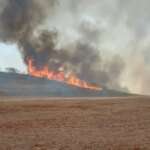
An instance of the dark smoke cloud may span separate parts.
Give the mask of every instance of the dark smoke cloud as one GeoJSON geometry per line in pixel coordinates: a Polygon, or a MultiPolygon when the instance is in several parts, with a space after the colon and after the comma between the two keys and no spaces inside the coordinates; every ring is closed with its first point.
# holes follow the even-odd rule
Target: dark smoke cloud
{"type": "Polygon", "coordinates": [[[79,27],[80,39],[76,41],[74,41],[68,49],[72,49],[73,53],[68,57],[69,59],[68,64],[72,65],[73,71],[77,73],[80,77],[84,79],[92,82],[96,84],[101,84],[111,88],[122,90],[125,88],[121,86],[120,82],[121,78],[120,77],[125,67],[125,63],[119,55],[115,55],[108,59],[103,58],[103,55],[99,52],[101,51],[96,45],[99,35],[100,37],[101,31],[91,25],[90,22],[83,22],[79,27]]]}
{"type": "MultiPolygon", "coordinates": [[[[70,72],[72,71],[79,75],[82,78],[97,84],[102,84],[111,88],[121,89],[120,80],[120,76],[123,71],[125,65],[123,61],[119,56],[115,56],[110,59],[106,60],[100,54],[100,50],[96,45],[103,31],[100,30],[95,26],[88,21],[82,22],[77,28],[79,35],[79,39],[65,45],[59,48],[57,46],[59,42],[59,32],[56,30],[40,30],[46,21],[47,18],[56,5],[55,0],[43,0],[42,2],[39,0],[5,0],[5,4],[1,0],[0,2],[2,7],[0,9],[0,37],[1,41],[11,43],[17,43],[23,55],[26,64],[28,58],[32,58],[37,68],[42,68],[47,63],[51,69],[58,70],[63,66],[66,72],[70,72]]],[[[77,11],[78,8],[76,4],[76,8],[72,11],[77,11]]],[[[61,2],[56,4],[61,5],[61,2]]]]}
{"type": "Polygon", "coordinates": [[[38,0],[6,0],[4,7],[0,15],[0,37],[1,41],[5,42],[9,42],[16,43],[18,44],[23,54],[23,56],[25,60],[26,61],[28,57],[30,57],[34,59],[36,64],[38,65],[47,63],[48,59],[51,57],[51,53],[53,53],[54,49],[54,33],[51,33],[47,31],[42,32],[36,36],[37,29],[45,20],[47,16],[47,9],[52,8],[53,4],[54,6],[54,2],[55,1],[51,0],[50,1],[46,0],[43,1],[44,5],[38,0]]]}
{"type": "Polygon", "coordinates": [[[4,7],[0,17],[1,22],[0,25],[0,36],[3,41],[13,42],[17,42],[21,40],[23,40],[29,37],[33,34],[34,28],[35,28],[42,22],[44,15],[44,13],[42,9],[34,0],[6,0],[5,5],[5,7],[4,7]]]}

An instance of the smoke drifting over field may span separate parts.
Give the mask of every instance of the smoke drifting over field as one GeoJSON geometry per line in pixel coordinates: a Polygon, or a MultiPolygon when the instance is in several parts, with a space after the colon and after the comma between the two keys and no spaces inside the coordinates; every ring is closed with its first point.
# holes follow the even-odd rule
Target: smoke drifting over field
{"type": "Polygon", "coordinates": [[[130,0],[125,1],[121,0],[116,0],[112,1],[108,0],[75,0],[77,1],[69,0],[20,0],[0,0],[0,41],[8,43],[16,43],[18,46],[26,63],[29,58],[34,59],[35,66],[40,69],[45,65],[48,64],[49,68],[57,71],[62,69],[66,72],[74,72],[82,78],[94,83],[101,84],[116,89],[128,89],[134,92],[146,93],[150,93],[150,82],[149,78],[150,72],[149,68],[150,64],[149,59],[150,55],[149,50],[149,27],[150,23],[149,2],[148,0],[130,0]]]}

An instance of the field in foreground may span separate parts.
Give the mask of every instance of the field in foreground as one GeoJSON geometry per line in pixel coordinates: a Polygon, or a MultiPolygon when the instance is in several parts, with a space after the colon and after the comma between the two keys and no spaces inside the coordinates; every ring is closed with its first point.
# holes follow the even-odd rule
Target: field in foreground
{"type": "Polygon", "coordinates": [[[146,97],[115,98],[105,98],[89,100],[85,100],[80,99],[76,100],[70,99],[65,100],[42,98],[41,99],[37,98],[14,98],[0,97],[0,150],[150,150],[150,98],[146,97]]]}

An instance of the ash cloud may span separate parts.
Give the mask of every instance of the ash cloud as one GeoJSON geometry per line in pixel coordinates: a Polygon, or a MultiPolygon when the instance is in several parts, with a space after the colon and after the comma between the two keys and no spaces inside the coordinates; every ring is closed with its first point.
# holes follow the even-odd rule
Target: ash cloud
{"type": "Polygon", "coordinates": [[[149,0],[129,0],[125,1],[121,0],[116,0],[112,1],[108,0],[92,0],[94,1],[86,0],[60,0],[43,0],[42,2],[39,0],[0,0],[0,41],[8,43],[15,43],[18,45],[26,64],[28,58],[32,58],[37,68],[41,69],[45,64],[49,64],[49,68],[58,71],[62,66],[65,72],[74,72],[82,78],[89,81],[97,84],[101,84],[110,88],[123,90],[127,88],[133,92],[144,93],[150,92],[149,79],[150,70],[148,69],[150,65],[149,58],[149,32],[150,34],[149,25],[150,25],[149,0]],[[138,63],[141,68],[139,73],[138,63]],[[130,60],[134,61],[131,64],[130,60]],[[142,75],[136,75],[137,73],[142,75]]]}

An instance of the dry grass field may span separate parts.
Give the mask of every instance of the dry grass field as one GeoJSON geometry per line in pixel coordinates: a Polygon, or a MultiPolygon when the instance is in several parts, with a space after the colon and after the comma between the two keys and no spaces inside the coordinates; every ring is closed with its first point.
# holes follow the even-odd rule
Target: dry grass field
{"type": "Polygon", "coordinates": [[[87,98],[81,99],[63,99],[58,98],[54,99],[44,98],[16,98],[0,97],[0,150],[150,150],[150,97],[138,97],[116,98],[96,98],[92,100],[87,98]]]}

